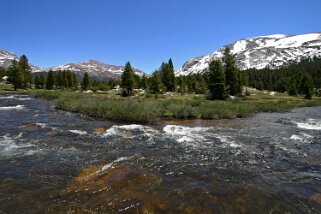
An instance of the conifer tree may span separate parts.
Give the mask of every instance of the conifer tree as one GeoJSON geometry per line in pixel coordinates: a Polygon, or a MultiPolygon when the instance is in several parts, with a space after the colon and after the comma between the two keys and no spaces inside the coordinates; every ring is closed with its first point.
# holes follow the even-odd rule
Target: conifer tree
{"type": "Polygon", "coordinates": [[[162,81],[160,71],[155,71],[150,79],[150,87],[151,93],[155,94],[155,97],[156,99],[161,92],[162,86],[162,81]]]}
{"type": "Polygon", "coordinates": [[[0,67],[0,79],[3,79],[1,78],[7,75],[6,69],[2,67],[0,67]]]}
{"type": "Polygon", "coordinates": [[[185,76],[179,76],[177,79],[178,91],[181,93],[185,93],[186,91],[186,80],[185,76]]]}
{"type": "Polygon", "coordinates": [[[68,81],[67,72],[64,70],[62,73],[63,77],[64,87],[67,88],[69,84],[68,81]]]}
{"type": "Polygon", "coordinates": [[[186,82],[187,88],[189,93],[194,93],[196,90],[196,83],[197,85],[196,81],[195,74],[189,74],[186,78],[186,82]]]}
{"type": "Polygon", "coordinates": [[[67,86],[68,88],[72,88],[73,86],[73,82],[72,75],[71,71],[67,71],[67,75],[68,85],[67,86]]]}
{"type": "Polygon", "coordinates": [[[56,85],[58,85],[60,89],[64,87],[64,82],[63,75],[61,70],[58,71],[57,82],[58,84],[56,85]]]}
{"type": "Polygon", "coordinates": [[[75,89],[79,88],[78,87],[78,84],[77,77],[75,73],[72,73],[72,78],[73,86],[71,86],[75,89]]]}
{"type": "Polygon", "coordinates": [[[310,75],[306,73],[306,74],[303,75],[302,80],[303,89],[303,93],[306,99],[312,99],[314,86],[313,85],[313,81],[310,75]]]}
{"type": "Polygon", "coordinates": [[[172,60],[173,59],[169,59],[168,64],[168,76],[169,74],[168,78],[169,78],[167,86],[167,90],[173,92],[174,92],[176,88],[175,75],[174,70],[174,66],[172,60]]]}
{"type": "Polygon", "coordinates": [[[174,92],[175,90],[175,80],[174,67],[171,59],[169,59],[168,63],[163,62],[160,68],[161,77],[162,83],[164,86],[166,91],[170,91],[174,92]]]}
{"type": "Polygon", "coordinates": [[[222,64],[220,60],[215,60],[211,62],[209,66],[208,81],[208,86],[210,93],[210,97],[208,98],[215,100],[223,100],[226,98],[225,93],[225,85],[224,70],[222,64]]]}
{"type": "Polygon", "coordinates": [[[134,73],[132,68],[130,62],[127,62],[125,66],[124,72],[123,73],[121,77],[121,86],[123,90],[123,96],[131,96],[135,85],[134,73]]]}
{"type": "Polygon", "coordinates": [[[52,90],[54,87],[55,81],[54,76],[54,72],[51,70],[49,70],[46,82],[46,89],[48,90],[52,90]]]}
{"type": "Polygon", "coordinates": [[[27,59],[26,55],[22,55],[19,60],[19,65],[22,72],[24,76],[24,84],[23,84],[25,88],[31,88],[32,84],[32,81],[31,68],[28,62],[28,57],[27,59]]]}
{"type": "Polygon", "coordinates": [[[41,74],[39,80],[40,86],[43,90],[45,86],[45,78],[43,74],[41,74]]]}
{"type": "Polygon", "coordinates": [[[13,60],[11,65],[8,70],[8,81],[14,86],[14,90],[16,90],[23,87],[24,81],[24,74],[20,66],[19,67],[19,62],[18,62],[15,60],[13,60]]]}
{"type": "Polygon", "coordinates": [[[148,80],[145,74],[142,76],[141,83],[141,88],[145,90],[149,89],[148,88],[148,80]]]}
{"type": "Polygon", "coordinates": [[[83,77],[82,86],[83,91],[86,91],[88,89],[89,83],[89,76],[87,72],[86,72],[83,77]]]}
{"type": "Polygon", "coordinates": [[[240,93],[241,93],[241,89],[242,87],[239,80],[239,71],[237,67],[236,66],[235,60],[233,56],[230,52],[230,50],[227,46],[224,51],[224,55],[223,60],[225,72],[225,80],[227,89],[230,95],[236,95],[240,93]]]}
{"type": "Polygon", "coordinates": [[[292,80],[293,81],[289,81],[287,85],[287,89],[289,97],[290,96],[297,96],[298,92],[298,90],[296,86],[296,82],[292,80]]]}
{"type": "Polygon", "coordinates": [[[40,79],[40,78],[37,74],[34,81],[35,85],[36,90],[37,89],[40,89],[41,88],[40,79]]]}

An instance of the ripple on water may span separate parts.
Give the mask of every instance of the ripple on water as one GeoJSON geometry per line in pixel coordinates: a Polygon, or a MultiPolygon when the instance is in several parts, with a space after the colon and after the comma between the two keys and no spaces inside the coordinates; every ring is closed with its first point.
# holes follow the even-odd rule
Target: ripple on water
{"type": "Polygon", "coordinates": [[[174,138],[177,142],[188,146],[199,147],[206,147],[216,142],[214,139],[217,139],[226,146],[231,146],[229,147],[237,148],[241,146],[233,140],[232,141],[231,136],[221,135],[223,134],[214,133],[214,129],[210,127],[190,127],[174,125],[167,125],[163,128],[163,132],[168,136],[174,138]]]}
{"type": "Polygon", "coordinates": [[[70,130],[68,131],[74,134],[83,135],[87,135],[88,134],[87,131],[77,130],[70,130]]]}
{"type": "Polygon", "coordinates": [[[22,134],[21,132],[20,134],[15,136],[5,135],[0,137],[0,157],[7,157],[22,156],[26,156],[34,154],[34,150],[30,148],[34,147],[29,143],[21,142],[22,134]]]}
{"type": "Polygon", "coordinates": [[[28,96],[30,95],[11,95],[7,96],[2,96],[1,95],[0,100],[17,100],[21,101],[30,100],[32,99],[28,96]]]}
{"type": "Polygon", "coordinates": [[[126,138],[133,138],[139,136],[144,136],[151,137],[152,135],[157,133],[158,132],[154,129],[150,127],[141,125],[131,124],[133,125],[123,125],[121,126],[115,125],[108,129],[106,131],[103,135],[105,137],[116,136],[120,136],[126,138]]]}
{"type": "Polygon", "coordinates": [[[314,137],[305,133],[301,133],[293,135],[289,138],[292,140],[298,142],[306,143],[310,143],[313,142],[314,137]]]}
{"type": "Polygon", "coordinates": [[[321,120],[313,119],[310,118],[303,122],[296,122],[298,128],[310,130],[321,130],[321,120]]]}
{"type": "Polygon", "coordinates": [[[4,106],[0,107],[0,111],[15,110],[25,110],[26,109],[24,105],[18,105],[14,106],[4,106]]]}

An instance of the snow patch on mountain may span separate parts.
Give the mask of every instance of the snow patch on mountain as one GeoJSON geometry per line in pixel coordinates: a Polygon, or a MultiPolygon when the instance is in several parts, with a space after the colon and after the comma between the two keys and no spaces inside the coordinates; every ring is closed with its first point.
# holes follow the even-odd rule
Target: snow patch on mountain
{"type": "Polygon", "coordinates": [[[199,57],[189,60],[180,68],[176,72],[176,76],[185,75],[192,73],[199,73],[207,70],[209,63],[215,59],[219,59],[223,57],[225,47],[229,47],[231,49],[231,53],[235,55],[236,61],[239,68],[243,70],[251,68],[262,69],[267,67],[272,68],[278,68],[293,62],[298,62],[303,58],[321,57],[321,33],[309,33],[311,34],[294,35],[278,34],[266,36],[260,36],[246,39],[242,39],[231,44],[225,46],[216,51],[211,54],[199,57]]]}
{"type": "MultiPolygon", "coordinates": [[[[17,55],[16,55],[8,51],[0,49],[0,67],[8,68],[12,63],[13,60],[17,60],[18,62],[19,58],[17,55]]],[[[38,72],[42,70],[36,66],[35,66],[31,64],[30,65],[33,73],[34,72],[38,72]]]]}
{"type": "MultiPolygon", "coordinates": [[[[69,63],[69,64],[52,67],[45,70],[51,70],[55,71],[64,70],[70,70],[81,76],[86,72],[93,78],[106,79],[116,79],[120,77],[123,72],[125,67],[123,66],[111,65],[107,64],[94,60],[90,60],[86,62],[76,63],[69,63]]],[[[134,68],[134,71],[137,75],[142,76],[144,75],[144,72],[138,69],[134,68]]]]}
{"type": "MultiPolygon", "coordinates": [[[[123,66],[111,65],[107,64],[94,60],[90,60],[86,62],[76,63],[70,63],[65,65],[61,65],[49,68],[41,69],[38,67],[30,64],[33,73],[40,72],[47,72],[50,70],[56,71],[63,70],[69,70],[75,73],[79,76],[83,76],[86,71],[89,74],[91,78],[102,79],[116,79],[120,78],[120,77],[123,72],[125,67],[123,66]]],[[[0,49],[0,67],[8,68],[12,64],[12,60],[19,60],[18,56],[8,51],[0,49]]],[[[144,75],[144,72],[138,69],[134,68],[134,71],[137,75],[142,76],[144,75]]]]}

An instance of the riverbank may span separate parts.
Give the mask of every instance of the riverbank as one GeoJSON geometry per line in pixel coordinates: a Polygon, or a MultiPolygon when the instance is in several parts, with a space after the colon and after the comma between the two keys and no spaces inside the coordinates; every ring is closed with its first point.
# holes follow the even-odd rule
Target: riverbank
{"type": "Polygon", "coordinates": [[[144,124],[149,123],[154,123],[162,119],[205,119],[209,120],[214,119],[227,119],[242,118],[254,113],[263,112],[269,112],[286,111],[298,107],[321,106],[321,98],[315,97],[311,100],[307,100],[300,97],[291,97],[284,94],[277,94],[273,96],[262,93],[239,99],[226,101],[212,101],[206,100],[202,95],[184,95],[176,94],[162,97],[158,99],[151,98],[147,98],[140,96],[130,98],[125,98],[112,94],[108,94],[92,93],[88,94],[84,93],[67,91],[56,91],[36,90],[31,92],[36,98],[40,98],[52,101],[57,108],[82,114],[93,117],[123,122],[144,124]]]}
{"type": "Polygon", "coordinates": [[[46,90],[25,90],[13,91],[1,89],[0,94],[12,93],[21,94],[31,94],[37,98],[41,98],[53,102],[56,108],[79,113],[92,117],[112,120],[115,121],[129,123],[148,124],[155,123],[160,120],[187,119],[206,119],[204,120],[242,118],[250,115],[254,113],[265,112],[269,112],[286,111],[295,108],[300,107],[321,106],[321,97],[315,97],[311,100],[307,100],[300,97],[294,97],[279,93],[272,96],[261,92],[247,97],[239,98],[235,100],[221,101],[214,101],[206,100],[203,95],[190,94],[186,95],[176,94],[164,95],[157,99],[153,97],[147,98],[144,96],[137,96],[129,98],[122,97],[113,93],[84,93],[71,91],[61,90],[50,91],[46,90]]]}

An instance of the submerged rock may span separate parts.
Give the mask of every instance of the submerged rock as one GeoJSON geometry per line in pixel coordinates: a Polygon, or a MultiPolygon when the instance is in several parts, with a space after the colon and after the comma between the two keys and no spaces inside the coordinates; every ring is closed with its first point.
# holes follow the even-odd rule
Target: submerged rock
{"type": "Polygon", "coordinates": [[[105,134],[107,129],[108,128],[101,127],[96,128],[94,129],[94,133],[99,134],[105,134]]]}
{"type": "Polygon", "coordinates": [[[43,127],[42,125],[37,123],[32,123],[34,124],[27,124],[19,127],[19,128],[29,131],[36,131],[42,129],[43,127]]]}
{"type": "MultiPolygon", "coordinates": [[[[121,166],[111,167],[107,171],[103,171],[101,166],[96,166],[83,169],[69,186],[61,192],[60,196],[65,200],[72,201],[84,201],[79,208],[79,204],[72,209],[78,210],[80,209],[86,209],[90,207],[100,207],[100,211],[109,212],[117,212],[124,211],[128,212],[132,211],[140,210],[139,214],[148,211],[152,212],[157,207],[164,209],[165,206],[160,197],[155,189],[162,183],[162,179],[154,174],[130,165],[119,165],[121,166]]],[[[68,210],[72,207],[68,206],[68,210]]]]}
{"type": "Polygon", "coordinates": [[[310,199],[320,204],[321,204],[321,194],[319,193],[318,193],[314,194],[314,195],[310,197],[310,199]]]}

